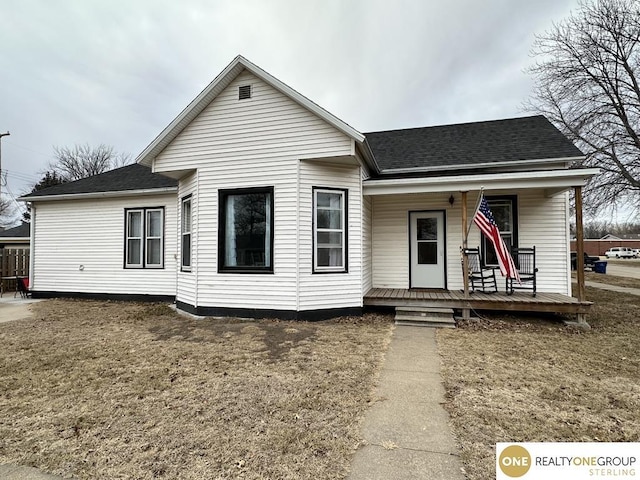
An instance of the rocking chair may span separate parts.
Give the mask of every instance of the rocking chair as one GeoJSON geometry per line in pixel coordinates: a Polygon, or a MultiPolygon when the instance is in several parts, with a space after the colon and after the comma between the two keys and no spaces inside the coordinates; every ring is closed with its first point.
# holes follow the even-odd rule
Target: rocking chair
{"type": "Polygon", "coordinates": [[[467,257],[468,273],[468,278],[467,280],[472,291],[479,291],[485,293],[493,293],[497,292],[497,283],[495,273],[495,267],[484,266],[482,260],[479,247],[463,249],[463,254],[467,257]]]}
{"type": "Polygon", "coordinates": [[[520,248],[516,247],[512,248],[512,257],[517,268],[521,283],[520,284],[512,278],[506,278],[506,291],[508,295],[512,295],[515,289],[527,289],[533,291],[533,297],[536,297],[537,285],[537,275],[538,269],[536,266],[536,249],[534,245],[533,247],[520,248]]]}

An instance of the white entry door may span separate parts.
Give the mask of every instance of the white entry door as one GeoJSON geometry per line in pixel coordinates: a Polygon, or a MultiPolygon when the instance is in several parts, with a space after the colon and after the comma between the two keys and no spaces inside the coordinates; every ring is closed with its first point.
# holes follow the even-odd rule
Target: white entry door
{"type": "Polygon", "coordinates": [[[410,287],[415,288],[445,288],[445,259],[444,212],[410,212],[410,287]]]}

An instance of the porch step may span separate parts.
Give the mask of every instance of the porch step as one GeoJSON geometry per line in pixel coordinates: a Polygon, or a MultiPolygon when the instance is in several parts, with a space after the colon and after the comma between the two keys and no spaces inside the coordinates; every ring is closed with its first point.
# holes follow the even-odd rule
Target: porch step
{"type": "Polygon", "coordinates": [[[438,328],[455,328],[455,321],[453,315],[453,310],[449,308],[437,307],[396,307],[395,325],[420,326],[438,328]]]}

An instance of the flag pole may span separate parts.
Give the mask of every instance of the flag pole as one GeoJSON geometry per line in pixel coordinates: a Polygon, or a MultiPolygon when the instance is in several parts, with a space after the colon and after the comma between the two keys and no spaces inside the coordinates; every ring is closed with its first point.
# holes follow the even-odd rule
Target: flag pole
{"type": "MultiPolygon", "coordinates": [[[[466,253],[465,253],[468,246],[468,235],[469,231],[467,228],[467,191],[461,191],[462,227],[462,232],[463,236],[462,241],[462,259],[463,281],[463,291],[465,300],[469,298],[468,271],[468,259],[466,253]]],[[[469,320],[470,316],[470,308],[462,308],[462,315],[464,320],[469,320]]]]}
{"type": "MultiPolygon", "coordinates": [[[[478,211],[483,195],[484,187],[482,186],[481,185],[480,189],[476,203],[473,216],[472,218],[475,217],[475,216],[478,211]]],[[[471,228],[471,224],[474,222],[469,222],[469,224],[466,230],[465,240],[467,239],[471,228]]]]}

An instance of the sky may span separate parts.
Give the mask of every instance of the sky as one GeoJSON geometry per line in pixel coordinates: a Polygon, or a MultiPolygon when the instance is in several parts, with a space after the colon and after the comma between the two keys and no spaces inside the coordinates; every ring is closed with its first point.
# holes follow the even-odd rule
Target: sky
{"type": "Polygon", "coordinates": [[[0,0],[0,133],[11,132],[1,140],[2,193],[16,197],[27,192],[41,178],[53,156],[54,147],[71,147],[76,144],[108,145],[135,158],[185,106],[239,54],[243,56],[360,131],[365,132],[526,116],[522,104],[530,95],[533,84],[525,69],[535,61],[529,54],[536,34],[542,34],[577,8],[577,0],[233,0],[107,0],[0,0]]]}

